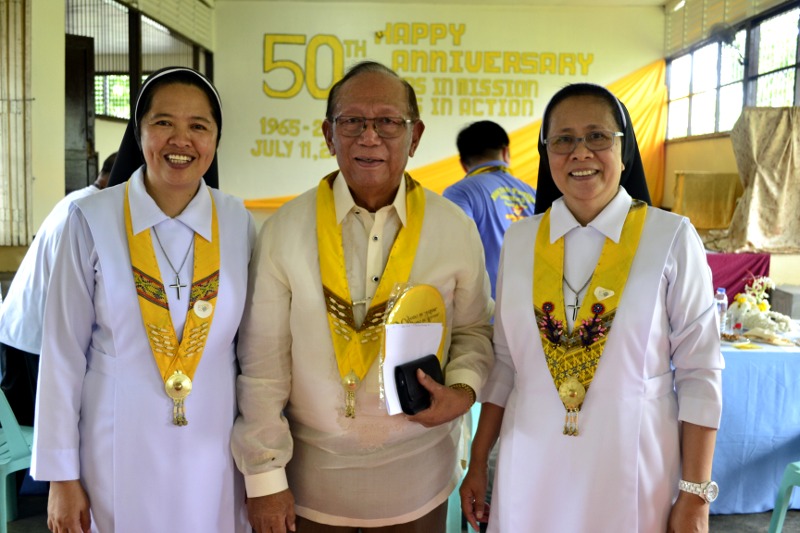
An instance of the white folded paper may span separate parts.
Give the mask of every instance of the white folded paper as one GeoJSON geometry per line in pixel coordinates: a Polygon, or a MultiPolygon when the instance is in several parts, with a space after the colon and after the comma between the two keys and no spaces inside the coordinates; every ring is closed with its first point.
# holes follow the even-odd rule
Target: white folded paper
{"type": "Polygon", "coordinates": [[[385,329],[385,345],[384,349],[385,357],[383,364],[383,377],[385,400],[388,414],[393,415],[402,413],[396,386],[394,371],[398,365],[409,362],[429,354],[436,354],[442,339],[443,327],[442,323],[412,323],[410,324],[386,324],[385,329]]]}

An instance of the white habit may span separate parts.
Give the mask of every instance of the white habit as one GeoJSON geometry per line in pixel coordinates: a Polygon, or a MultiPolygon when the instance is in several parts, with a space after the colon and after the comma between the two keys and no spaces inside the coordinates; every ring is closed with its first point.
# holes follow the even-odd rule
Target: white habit
{"type": "MultiPolygon", "coordinates": [[[[679,420],[709,427],[718,427],[721,411],[721,370],[724,365],[720,351],[710,272],[700,240],[687,219],[649,207],[644,229],[605,349],[579,415],[579,437],[562,435],[565,413],[546,363],[535,318],[532,294],[534,246],[541,215],[513,224],[505,238],[501,260],[494,342],[497,360],[481,399],[505,407],[489,526],[489,532],[664,532],[673,500],[677,497],[680,471],[679,420]]],[[[565,234],[565,275],[577,290],[594,270],[605,236],[617,241],[632,198],[622,188],[613,201],[586,227],[581,227],[559,199],[552,206],[550,243],[565,234]]],[[[573,292],[565,290],[565,303],[575,302],[573,292]]]]}
{"type": "MultiPolygon", "coordinates": [[[[124,533],[183,531],[196,533],[249,532],[245,516],[243,483],[230,454],[230,434],[237,411],[235,393],[237,365],[233,342],[244,306],[249,258],[254,240],[254,223],[241,201],[211,188],[219,219],[221,265],[219,291],[214,318],[186,407],[188,426],[180,427],[172,424],[172,401],[168,398],[145,332],[132,274],[123,213],[124,183],[74,204],[56,258],[45,314],[32,474],[38,480],[80,479],[90,498],[93,531],[124,533]]],[[[173,321],[180,340],[189,300],[188,287],[182,290],[178,301],[175,289],[169,287],[175,278],[151,230],[154,226],[170,259],[177,269],[196,232],[211,239],[211,200],[204,182],[188,206],[178,217],[168,218],[145,191],[141,167],[129,181],[133,232],[150,231],[173,321]]],[[[191,285],[193,262],[191,253],[180,272],[181,280],[191,285]]]]}

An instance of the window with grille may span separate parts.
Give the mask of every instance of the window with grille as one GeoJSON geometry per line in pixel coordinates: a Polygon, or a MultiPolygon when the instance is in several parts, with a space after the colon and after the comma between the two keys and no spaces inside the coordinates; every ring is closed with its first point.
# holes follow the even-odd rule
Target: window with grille
{"type": "MultiPolygon", "coordinates": [[[[94,38],[95,62],[94,102],[96,115],[109,118],[126,119],[130,117],[131,88],[130,67],[130,50],[137,47],[130,44],[138,38],[138,47],[141,51],[140,65],[143,79],[151,72],[167,66],[184,66],[196,68],[208,74],[209,53],[199,45],[184,37],[150,17],[127,6],[131,2],[112,0],[66,0],[66,33],[94,38]],[[131,17],[138,17],[141,36],[130,35],[131,17]]],[[[197,0],[193,3],[186,3],[181,13],[192,15],[188,20],[173,17],[173,22],[180,22],[181,27],[191,32],[193,27],[205,28],[203,22],[210,19],[212,11],[197,0]]],[[[150,5],[134,4],[159,14],[172,4],[166,3],[150,5]]]]}
{"type": "Polygon", "coordinates": [[[745,106],[791,106],[800,104],[799,92],[797,84],[800,8],[794,7],[769,15],[765,18],[744,21],[735,28],[722,27],[710,38],[668,61],[669,109],[667,139],[672,139],[730,131],[745,106]]]}
{"type": "Polygon", "coordinates": [[[122,119],[128,119],[130,114],[130,80],[127,74],[101,74],[95,76],[94,82],[95,92],[95,114],[122,119]]]}

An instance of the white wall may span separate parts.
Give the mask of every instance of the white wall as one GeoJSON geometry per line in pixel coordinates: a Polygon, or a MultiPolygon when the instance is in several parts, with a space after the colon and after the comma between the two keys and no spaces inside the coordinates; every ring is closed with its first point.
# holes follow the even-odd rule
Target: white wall
{"type": "Polygon", "coordinates": [[[124,122],[105,119],[97,119],[95,122],[95,146],[98,153],[98,166],[101,166],[104,160],[112,153],[117,151],[126,128],[126,123],[124,122]]]}
{"type": "Polygon", "coordinates": [[[216,8],[215,82],[223,97],[224,123],[220,152],[221,183],[226,191],[248,199],[296,194],[316,185],[320,178],[336,166],[328,156],[318,127],[325,111],[325,99],[312,96],[308,86],[328,89],[336,61],[341,69],[366,58],[392,65],[415,86],[420,97],[426,129],[419,151],[409,165],[410,169],[454,155],[456,132],[467,122],[484,119],[496,120],[511,132],[539,117],[550,95],[566,83],[586,80],[606,85],[662,57],[664,14],[660,7],[571,8],[553,7],[489,7],[469,5],[273,2],[217,0],[216,8]],[[459,95],[458,85],[475,81],[514,83],[531,90],[513,98],[524,112],[489,108],[494,95],[482,96],[474,87],[459,95]],[[402,59],[414,53],[426,57],[443,52],[448,61],[447,69],[435,72],[402,68],[402,59]],[[477,54],[488,60],[469,73],[463,63],[453,64],[453,54],[477,54]],[[514,72],[513,60],[527,53],[526,73],[514,72]],[[282,97],[265,95],[264,83],[270,91],[290,93],[282,97]],[[257,155],[264,146],[271,148],[270,156],[257,155]],[[551,71],[545,63],[551,56],[557,62],[551,71]],[[451,112],[444,105],[445,100],[454,104],[451,112]],[[276,68],[264,73],[271,60],[276,68]],[[280,44],[265,45],[269,38],[280,44]],[[292,84],[299,79],[296,95],[292,84]]]}
{"type": "Polygon", "coordinates": [[[32,20],[31,39],[32,43],[31,60],[32,69],[31,80],[33,101],[32,112],[33,227],[37,228],[56,202],[64,196],[65,168],[65,31],[64,2],[38,2],[32,2],[31,13],[32,20]]]}

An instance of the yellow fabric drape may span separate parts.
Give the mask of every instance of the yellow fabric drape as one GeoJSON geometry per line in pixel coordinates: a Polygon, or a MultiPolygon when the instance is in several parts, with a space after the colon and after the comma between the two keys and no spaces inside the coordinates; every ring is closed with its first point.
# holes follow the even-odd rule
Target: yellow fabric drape
{"type": "MultiPolygon", "coordinates": [[[[660,206],[663,198],[664,180],[664,142],[666,134],[667,114],[666,60],[660,59],[608,85],[607,88],[621,100],[629,110],[635,129],[650,194],[653,205],[660,206]]],[[[512,160],[512,174],[536,188],[539,160],[537,145],[541,119],[537,120],[509,134],[512,160]]],[[[462,178],[464,174],[457,154],[438,161],[409,171],[413,178],[432,191],[442,193],[446,187],[462,178]]],[[[252,209],[276,209],[293,197],[245,200],[245,207],[252,209]]]]}
{"type": "Polygon", "coordinates": [[[665,157],[664,144],[667,126],[667,106],[666,61],[661,59],[609,85],[608,89],[626,105],[632,118],[652,202],[654,206],[661,206],[664,192],[664,179],[665,157]]]}
{"type": "Polygon", "coordinates": [[[263,210],[269,210],[273,211],[276,210],[284,204],[294,198],[296,196],[284,196],[280,197],[274,197],[258,199],[252,199],[244,200],[245,207],[248,209],[263,210]]]}
{"type": "Polygon", "coordinates": [[[724,229],[729,227],[738,199],[743,195],[743,187],[738,173],[725,173],[702,171],[686,172],[676,172],[673,212],[688,217],[696,229],[724,229]]]}

